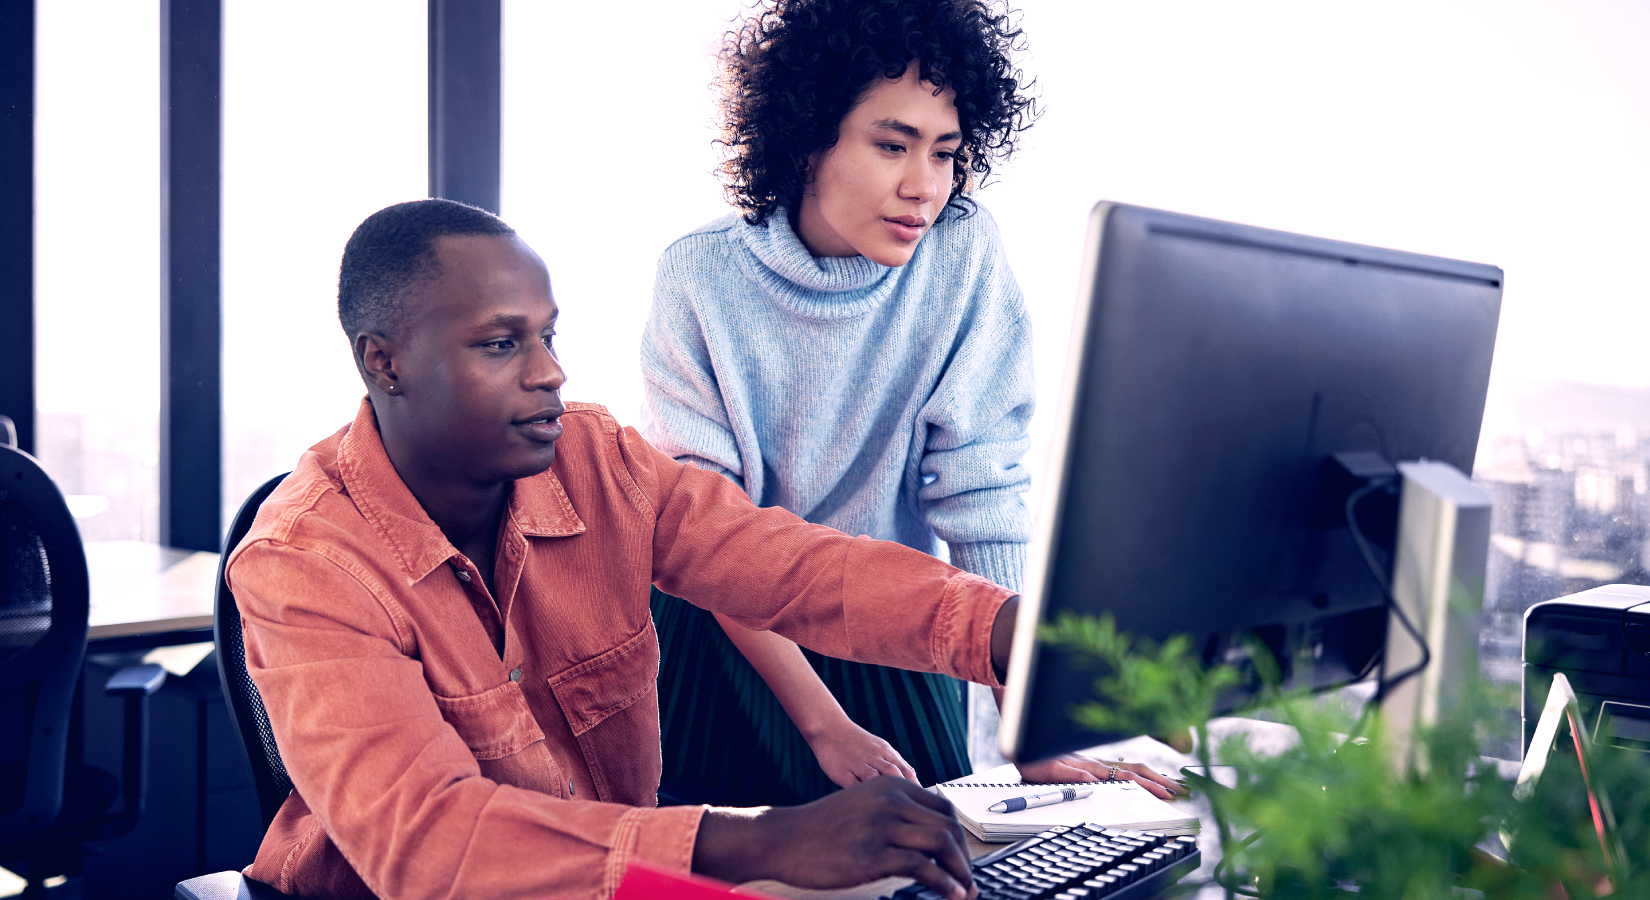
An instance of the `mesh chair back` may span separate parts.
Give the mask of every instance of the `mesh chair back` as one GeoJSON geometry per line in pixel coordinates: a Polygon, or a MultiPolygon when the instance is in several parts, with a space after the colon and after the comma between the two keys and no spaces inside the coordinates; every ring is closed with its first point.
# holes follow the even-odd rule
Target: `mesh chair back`
{"type": "Polygon", "coordinates": [[[71,704],[85,653],[89,606],[87,570],[79,533],[61,493],[31,455],[0,444],[0,842],[20,841],[44,830],[57,818],[61,807],[71,704]]]}
{"type": "Polygon", "coordinates": [[[264,824],[267,828],[293,787],[280,755],[261,696],[247,670],[241,621],[234,597],[226,581],[226,567],[231,554],[250,529],[261,504],[285,478],[284,474],[270,479],[252,493],[237,512],[225,541],[218,571],[214,618],[214,631],[222,690],[233,711],[233,724],[250,761],[264,824]]]}

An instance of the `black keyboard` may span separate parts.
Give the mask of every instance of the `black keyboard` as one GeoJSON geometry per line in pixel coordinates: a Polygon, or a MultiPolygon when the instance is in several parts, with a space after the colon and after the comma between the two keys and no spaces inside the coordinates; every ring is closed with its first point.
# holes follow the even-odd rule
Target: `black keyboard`
{"type": "MultiPolygon", "coordinates": [[[[1108,829],[1095,825],[1058,827],[973,860],[972,869],[981,900],[1146,900],[1200,866],[1201,856],[1193,837],[1167,837],[1157,833],[1108,829]]],[[[941,896],[918,882],[893,894],[891,900],[942,900],[941,896]]]]}

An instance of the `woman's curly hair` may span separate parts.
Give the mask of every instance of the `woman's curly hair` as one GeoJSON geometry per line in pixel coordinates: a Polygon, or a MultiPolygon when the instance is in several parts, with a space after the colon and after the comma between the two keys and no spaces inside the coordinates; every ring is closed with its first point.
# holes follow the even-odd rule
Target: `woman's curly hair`
{"type": "Polygon", "coordinates": [[[993,163],[1009,157],[1018,134],[1028,128],[1039,113],[1009,56],[1024,49],[1022,34],[1007,9],[998,11],[990,0],[771,0],[723,40],[721,85],[725,158],[718,170],[730,203],[744,211],[746,221],[761,225],[780,207],[795,207],[803,196],[810,156],[837,144],[840,122],[878,78],[900,78],[915,60],[922,79],[939,89],[952,88],[963,137],[955,160],[948,206],[967,214],[959,198],[990,174],[993,163]]]}

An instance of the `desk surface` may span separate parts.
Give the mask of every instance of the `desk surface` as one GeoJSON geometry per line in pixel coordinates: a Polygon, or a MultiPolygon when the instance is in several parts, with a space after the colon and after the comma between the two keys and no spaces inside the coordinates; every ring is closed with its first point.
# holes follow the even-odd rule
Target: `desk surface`
{"type": "Polygon", "coordinates": [[[90,592],[89,641],[206,629],[211,627],[219,554],[176,549],[139,541],[101,541],[85,543],[90,592]]]}
{"type": "MultiPolygon", "coordinates": [[[[1143,762],[1162,772],[1178,777],[1180,766],[1197,764],[1197,760],[1149,737],[1138,737],[1130,740],[1088,749],[1082,754],[1097,758],[1143,762]]],[[[793,900],[871,900],[888,895],[909,883],[910,879],[890,878],[857,887],[837,890],[808,890],[769,880],[741,884],[741,889],[793,900]]],[[[1227,734],[1242,733],[1257,752],[1280,753],[1295,740],[1293,729],[1283,725],[1239,719],[1224,719],[1211,723],[1211,735],[1217,743],[1227,734]]],[[[1202,867],[1182,882],[1195,882],[1208,878],[1220,856],[1218,832],[1214,825],[1212,812],[1204,799],[1195,798],[1179,801],[1195,812],[1203,823],[1197,839],[1203,858],[1202,867]]],[[[1019,775],[1009,766],[968,777],[970,781],[1002,782],[1017,780],[1019,775]]],[[[976,857],[1000,848],[1006,844],[980,842],[969,835],[969,852],[976,857]]],[[[1192,896],[1197,900],[1215,900],[1226,895],[1218,886],[1209,884],[1192,896]]]]}

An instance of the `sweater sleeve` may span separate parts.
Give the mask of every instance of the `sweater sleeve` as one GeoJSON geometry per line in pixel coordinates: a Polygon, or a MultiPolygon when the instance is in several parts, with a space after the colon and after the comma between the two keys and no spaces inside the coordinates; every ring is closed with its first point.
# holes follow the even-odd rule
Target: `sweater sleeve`
{"type": "Polygon", "coordinates": [[[1022,495],[1031,481],[1022,460],[1029,445],[1028,427],[1034,406],[1030,327],[1020,292],[1003,254],[994,226],[983,209],[976,212],[985,252],[971,281],[973,311],[945,373],[916,423],[925,446],[920,466],[923,483],[917,493],[924,515],[937,536],[948,543],[953,563],[1001,585],[1019,587],[1030,530],[1029,516],[1022,495]]]}
{"type": "Polygon", "coordinates": [[[670,457],[727,476],[749,491],[740,452],[719,386],[703,325],[692,306],[689,283],[678,270],[674,247],[661,258],[656,275],[653,302],[645,328],[640,354],[644,393],[639,429],[646,440],[670,457]]]}

